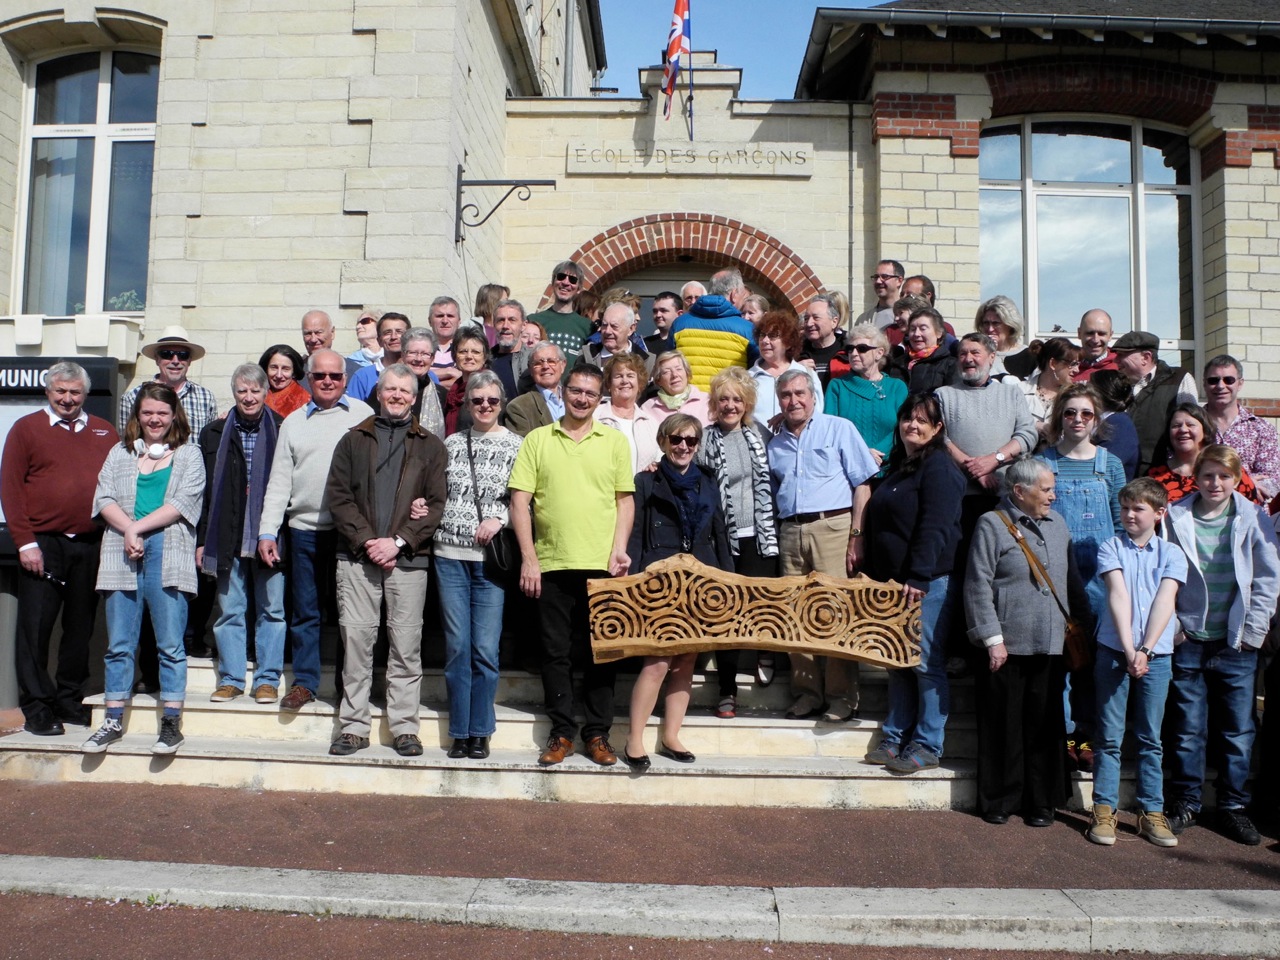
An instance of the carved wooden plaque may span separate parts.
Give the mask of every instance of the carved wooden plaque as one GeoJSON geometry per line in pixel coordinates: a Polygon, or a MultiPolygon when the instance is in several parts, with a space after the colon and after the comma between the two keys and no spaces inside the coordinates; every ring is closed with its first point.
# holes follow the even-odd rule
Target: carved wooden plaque
{"type": "Polygon", "coordinates": [[[891,667],[917,666],[920,659],[920,604],[908,604],[898,583],[874,581],[868,578],[840,579],[817,573],[794,577],[750,578],[704,565],[686,553],[652,564],[645,572],[628,577],[588,580],[593,656],[598,663],[634,656],[664,656],[721,649],[758,649],[843,657],[891,667]]]}

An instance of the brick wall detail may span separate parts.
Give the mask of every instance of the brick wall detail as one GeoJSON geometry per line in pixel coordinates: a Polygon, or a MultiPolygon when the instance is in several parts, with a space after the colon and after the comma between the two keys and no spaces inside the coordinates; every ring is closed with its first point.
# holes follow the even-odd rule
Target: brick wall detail
{"type": "Polygon", "coordinates": [[[875,94],[872,109],[874,141],[889,137],[906,138],[930,138],[949,139],[952,157],[974,157],[978,155],[980,124],[977,120],[957,120],[955,95],[949,94],[898,93],[887,92],[875,94]]]}
{"type": "MultiPolygon", "coordinates": [[[[737,266],[747,281],[761,287],[772,304],[788,303],[799,312],[811,297],[823,291],[823,285],[811,268],[790,248],[763,231],[735,219],[701,213],[675,212],[654,214],[622,222],[603,231],[578,248],[571,257],[586,273],[587,287],[601,293],[627,275],[647,267],[676,262],[689,257],[720,267],[737,266]]],[[[541,308],[550,303],[550,286],[544,292],[541,308]]]]}
{"type": "Polygon", "coordinates": [[[1253,152],[1258,151],[1271,151],[1273,158],[1273,166],[1280,170],[1280,106],[1248,105],[1248,129],[1226,131],[1202,148],[1202,176],[1207,176],[1226,167],[1250,167],[1253,163],[1253,152]]]}

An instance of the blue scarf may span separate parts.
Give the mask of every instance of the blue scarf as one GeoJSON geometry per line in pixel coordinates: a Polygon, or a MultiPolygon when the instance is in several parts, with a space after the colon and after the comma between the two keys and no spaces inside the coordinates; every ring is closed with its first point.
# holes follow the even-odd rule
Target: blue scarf
{"type": "MultiPolygon", "coordinates": [[[[261,513],[278,434],[278,428],[270,410],[264,408],[256,426],[259,433],[254,449],[244,506],[245,514],[237,556],[251,556],[256,552],[261,513]]],[[[240,421],[238,410],[233,407],[227,416],[216,457],[210,496],[209,513],[202,567],[204,573],[214,576],[218,574],[218,556],[220,548],[219,526],[225,493],[232,496],[241,495],[239,491],[226,490],[228,459],[232,443],[238,434],[240,421]]]]}
{"type": "Polygon", "coordinates": [[[664,457],[660,463],[660,470],[670,486],[674,495],[681,524],[682,539],[691,545],[697,533],[711,512],[713,505],[701,496],[702,470],[692,463],[683,475],[673,466],[668,458],[664,457]]]}

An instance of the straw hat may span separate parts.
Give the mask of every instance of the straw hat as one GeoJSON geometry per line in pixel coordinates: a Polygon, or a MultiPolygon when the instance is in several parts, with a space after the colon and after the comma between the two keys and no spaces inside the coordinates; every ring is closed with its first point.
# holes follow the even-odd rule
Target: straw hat
{"type": "Polygon", "coordinates": [[[143,346],[140,351],[142,355],[154,360],[158,349],[171,348],[186,349],[190,351],[192,361],[198,360],[205,355],[205,349],[189,340],[185,329],[180,325],[170,325],[163,329],[160,336],[155,342],[143,346]]]}

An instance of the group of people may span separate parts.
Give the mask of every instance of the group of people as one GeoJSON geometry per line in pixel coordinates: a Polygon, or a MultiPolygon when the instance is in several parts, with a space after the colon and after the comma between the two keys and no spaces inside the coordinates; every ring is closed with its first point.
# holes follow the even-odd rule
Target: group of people
{"type": "MultiPolygon", "coordinates": [[[[979,810],[988,821],[1047,825],[1065,800],[1069,762],[1095,773],[1092,841],[1114,843],[1121,743],[1127,724],[1138,742],[1139,833],[1164,846],[1197,819],[1207,754],[1218,759],[1218,809],[1224,831],[1248,844],[1259,836],[1247,817],[1253,678],[1280,588],[1275,531],[1263,505],[1280,494],[1280,454],[1274,429],[1241,406],[1242,365],[1225,354],[1207,363],[1201,408],[1193,379],[1159,361],[1156,337],[1132,331],[1115,340],[1105,311],[1086,312],[1077,335],[1025,345],[1018,308],[1005,296],[981,304],[972,331],[958,335],[936,307],[936,285],[887,259],[872,276],[877,302],[855,321],[843,295],[817,294],[799,317],[752,294],[736,269],[652,298],[655,334],[638,335],[640,299],[623,288],[589,294],[576,262],[554,266],[549,308],[530,316],[505,286],[485,284],[467,321],[454,298],[436,298],[419,328],[403,312],[362,312],[352,355],[334,352],[334,321],[319,309],[302,317],[303,352],[279,343],[231,374],[232,408],[220,416],[212,392],[186,378],[203,349],[174,327],[143,348],[159,372],[121,397],[115,426],[83,412],[89,376],[72,361],[48,369],[48,409],[18,421],[5,444],[1,496],[22,565],[17,672],[28,731],[60,736],[66,722],[86,724],[87,643],[100,593],[107,603],[106,718],[82,749],[98,753],[123,736],[124,709],[134,691],[156,693],[163,706],[155,753],[179,749],[187,647],[216,606],[217,702],[246,696],[294,712],[314,703],[319,689],[321,614],[336,595],[340,732],[329,751],[344,756],[369,747],[375,642],[387,633],[386,714],[396,754],[418,757],[423,612],[433,569],[445,642],[450,758],[485,759],[493,733],[504,605],[522,595],[535,601],[549,735],[538,761],[552,767],[577,750],[605,767],[619,761],[610,739],[616,666],[580,656],[589,634],[587,581],[635,573],[679,552],[743,576],[860,575],[896,583],[921,612],[921,663],[889,674],[889,712],[866,761],[905,776],[941,764],[950,703],[949,656],[969,659],[979,691],[979,810]],[[1069,673],[1064,656],[1069,626],[1082,634],[1093,665],[1069,673]],[[60,608],[64,630],[56,678],[47,674],[49,636],[60,608]],[[294,681],[280,696],[287,639],[294,681]],[[575,706],[573,668],[583,665],[582,701],[575,706]]],[[[696,761],[680,737],[694,676],[695,654],[644,659],[633,689],[622,762],[639,774],[651,767],[645,732],[659,697],[665,698],[656,752],[679,763],[696,761]]],[[[860,710],[856,661],[790,654],[791,718],[844,723],[860,710]]],[[[736,716],[740,668],[771,684],[777,655],[718,651],[719,718],[736,716]]]]}

